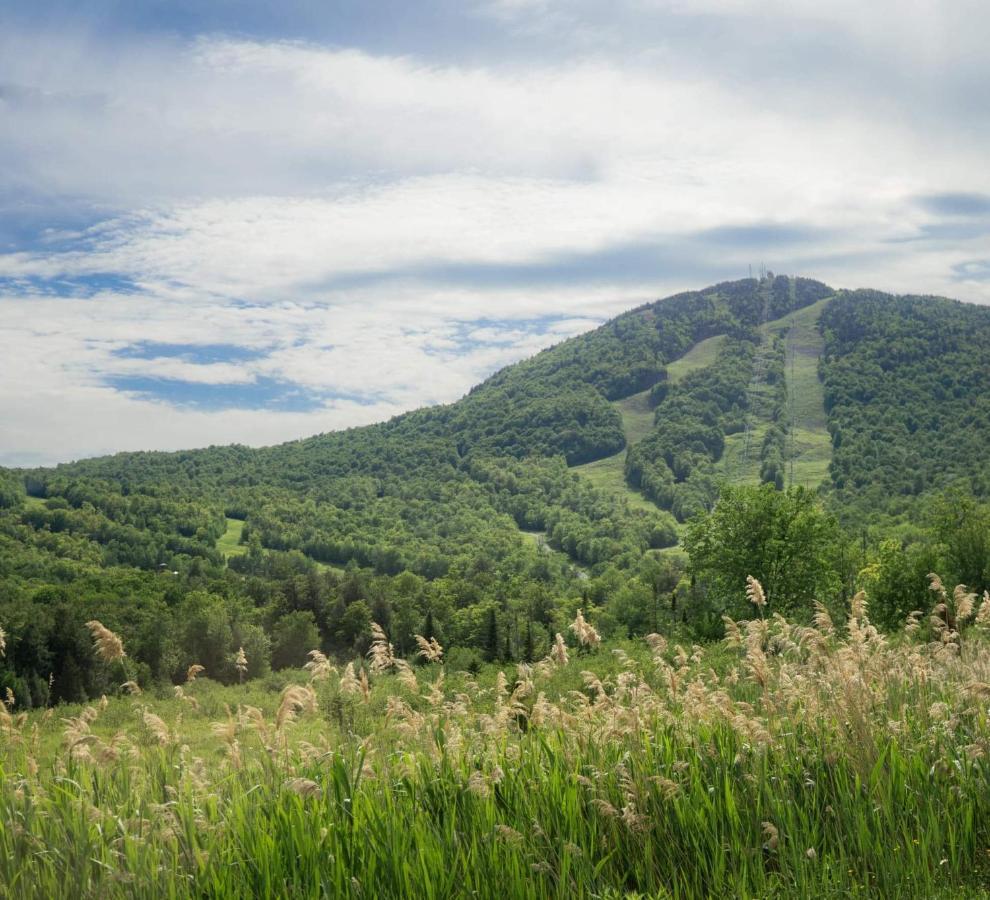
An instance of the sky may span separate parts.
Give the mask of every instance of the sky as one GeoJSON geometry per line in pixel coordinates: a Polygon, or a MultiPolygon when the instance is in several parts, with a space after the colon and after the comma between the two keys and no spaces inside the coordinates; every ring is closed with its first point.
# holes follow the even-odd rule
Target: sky
{"type": "Polygon", "coordinates": [[[647,301],[768,268],[844,286],[941,295],[990,304],[990,54],[990,16],[984,0],[499,0],[49,0],[6,0],[0,7],[0,465],[42,465],[124,450],[189,448],[232,442],[263,445],[381,420],[417,406],[454,401],[495,370],[647,301]]]}

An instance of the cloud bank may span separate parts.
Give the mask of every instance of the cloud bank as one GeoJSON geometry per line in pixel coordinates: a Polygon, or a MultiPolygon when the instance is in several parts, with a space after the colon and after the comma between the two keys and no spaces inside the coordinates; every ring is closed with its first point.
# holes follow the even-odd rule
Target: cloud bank
{"type": "Polygon", "coordinates": [[[990,178],[985,165],[988,26],[977,3],[839,3],[628,0],[615,5],[547,0],[503,0],[491,3],[423,5],[420,21],[448,26],[382,30],[350,4],[288,4],[278,23],[251,2],[233,19],[226,5],[176,3],[168,20],[93,2],[44,19],[26,5],[0,17],[0,450],[0,465],[45,463],[126,449],[167,449],[227,442],[263,444],[379,420],[422,404],[449,402],[496,369],[656,296],[747,274],[751,265],[816,277],[841,286],[933,293],[990,303],[990,178]]]}

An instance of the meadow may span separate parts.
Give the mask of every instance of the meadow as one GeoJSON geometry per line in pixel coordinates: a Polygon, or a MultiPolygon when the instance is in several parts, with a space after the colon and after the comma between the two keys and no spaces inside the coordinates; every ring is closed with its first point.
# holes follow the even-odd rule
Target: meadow
{"type": "MultiPolygon", "coordinates": [[[[726,623],[726,640],[720,645],[681,647],[658,635],[606,646],[580,614],[543,661],[511,668],[488,665],[475,675],[447,670],[439,644],[422,640],[416,660],[400,659],[380,628],[366,658],[338,666],[315,650],[308,667],[226,687],[200,677],[195,666],[171,695],[130,694],[83,705],[0,716],[0,891],[11,897],[663,897],[982,896],[990,878],[990,806],[987,715],[990,692],[990,598],[946,589],[933,577],[932,612],[912,615],[901,631],[885,636],[870,624],[866,596],[854,596],[844,622],[834,622],[820,606],[811,625],[796,625],[766,611],[762,588],[751,580],[752,620],[726,623]]],[[[105,666],[128,662],[120,638],[93,621],[94,651],[105,666]]]]}

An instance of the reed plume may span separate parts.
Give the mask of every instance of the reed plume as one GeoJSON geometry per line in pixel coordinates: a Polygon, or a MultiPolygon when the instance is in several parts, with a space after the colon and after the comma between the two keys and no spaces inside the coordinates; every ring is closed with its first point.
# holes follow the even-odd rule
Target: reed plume
{"type": "Polygon", "coordinates": [[[235,659],[235,667],[239,675],[240,682],[243,683],[246,674],[248,670],[248,661],[243,647],[240,646],[235,659]]]}
{"type": "Polygon", "coordinates": [[[560,667],[568,665],[569,659],[566,644],[562,635],[558,632],[555,636],[554,644],[551,648],[549,656],[553,663],[560,667]]]}
{"type": "Polygon", "coordinates": [[[121,638],[97,620],[91,620],[86,623],[94,642],[94,649],[97,655],[103,662],[108,664],[123,660],[126,655],[121,638]]]}
{"type": "Polygon", "coordinates": [[[757,579],[750,575],[746,579],[747,584],[746,593],[748,600],[761,611],[766,607],[767,602],[764,590],[761,583],[757,579]]]}
{"type": "Polygon", "coordinates": [[[601,644],[601,637],[591,624],[587,622],[584,618],[582,610],[578,609],[576,615],[575,619],[569,627],[574,633],[578,641],[583,647],[596,648],[601,644]]]}
{"type": "Polygon", "coordinates": [[[442,662],[443,654],[443,649],[436,639],[432,637],[428,640],[417,633],[414,637],[419,648],[418,655],[424,659],[427,663],[438,663],[442,662]]]}
{"type": "Polygon", "coordinates": [[[339,686],[341,694],[345,696],[353,696],[359,694],[361,690],[360,686],[355,670],[354,661],[347,664],[341,677],[339,686]]]}
{"type": "Polygon", "coordinates": [[[336,674],[336,669],[330,662],[326,655],[319,650],[312,650],[308,652],[309,660],[303,667],[310,673],[310,680],[314,682],[324,681],[328,680],[331,674],[336,674]]]}
{"type": "Polygon", "coordinates": [[[385,672],[391,669],[395,663],[394,649],[381,626],[372,621],[370,628],[372,636],[372,641],[367,654],[371,671],[377,673],[385,672]]]}
{"type": "Polygon", "coordinates": [[[186,677],[186,684],[192,684],[197,678],[197,677],[205,671],[205,667],[198,664],[191,664],[187,670],[186,677]]]}

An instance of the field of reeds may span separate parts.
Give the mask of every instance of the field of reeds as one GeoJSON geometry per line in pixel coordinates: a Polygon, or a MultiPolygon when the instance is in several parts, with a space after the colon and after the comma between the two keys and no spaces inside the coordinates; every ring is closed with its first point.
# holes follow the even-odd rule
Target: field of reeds
{"type": "MultiPolygon", "coordinates": [[[[320,653],[280,689],[276,679],[225,687],[198,677],[197,666],[171,697],[139,694],[29,714],[0,713],[0,892],[9,897],[831,897],[979,897],[990,884],[990,598],[947,591],[933,578],[933,611],[912,616],[900,633],[882,636],[869,622],[866,597],[858,595],[840,622],[820,607],[811,626],[766,616],[760,584],[751,581],[752,621],[726,624],[727,640],[717,647],[680,647],[658,635],[606,648],[581,616],[544,661],[511,668],[488,667],[476,676],[446,670],[440,645],[423,640],[418,661],[400,660],[379,629],[367,659],[336,667],[320,653]]],[[[126,652],[115,635],[93,622],[94,651],[109,663],[126,652]]]]}

